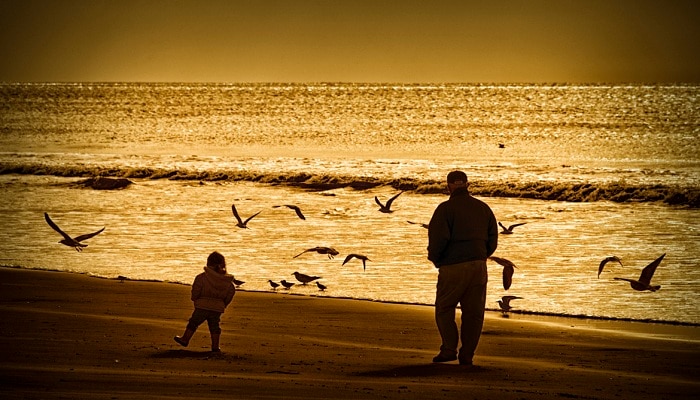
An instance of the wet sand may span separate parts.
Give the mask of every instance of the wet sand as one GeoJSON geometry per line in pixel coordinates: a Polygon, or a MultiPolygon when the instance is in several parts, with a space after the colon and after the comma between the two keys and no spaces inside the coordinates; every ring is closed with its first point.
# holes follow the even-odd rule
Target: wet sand
{"type": "Polygon", "coordinates": [[[4,399],[266,398],[341,399],[388,398],[479,398],[520,399],[553,398],[624,399],[695,398],[700,391],[700,327],[514,315],[504,319],[500,313],[489,312],[473,367],[430,363],[440,344],[431,307],[283,294],[239,291],[222,319],[222,354],[209,353],[209,336],[206,324],[199,328],[188,348],[181,348],[171,337],[181,333],[192,310],[188,285],[101,279],[73,273],[0,268],[0,387],[4,399]]]}

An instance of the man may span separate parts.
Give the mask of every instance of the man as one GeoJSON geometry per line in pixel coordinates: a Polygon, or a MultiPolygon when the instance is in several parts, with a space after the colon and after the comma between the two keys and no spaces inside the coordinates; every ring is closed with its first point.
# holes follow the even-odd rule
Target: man
{"type": "Polygon", "coordinates": [[[497,247],[498,231],[496,219],[489,205],[469,195],[467,176],[463,171],[452,171],[447,176],[447,186],[451,197],[436,208],[429,224],[428,258],[439,270],[435,306],[435,318],[442,341],[439,354],[433,358],[433,362],[445,362],[459,359],[460,365],[472,365],[472,359],[480,337],[483,325],[488,275],[486,267],[486,259],[494,253],[497,247]],[[455,317],[457,303],[461,305],[461,336],[458,330],[455,317]],[[457,353],[458,342],[461,337],[461,347],[457,353]]]}

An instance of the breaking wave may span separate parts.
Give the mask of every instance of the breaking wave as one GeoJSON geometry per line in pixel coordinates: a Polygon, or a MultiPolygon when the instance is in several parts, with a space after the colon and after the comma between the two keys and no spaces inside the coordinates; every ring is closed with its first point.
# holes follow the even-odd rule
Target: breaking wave
{"type": "MultiPolygon", "coordinates": [[[[398,190],[412,191],[419,194],[436,194],[445,193],[444,182],[431,179],[418,179],[410,177],[388,178],[366,177],[336,174],[288,172],[266,172],[236,169],[194,170],[179,168],[107,167],[84,165],[50,165],[39,163],[0,163],[0,174],[47,175],[65,177],[115,177],[133,179],[161,179],[191,181],[243,181],[274,185],[282,185],[304,189],[322,191],[348,187],[357,190],[365,190],[381,186],[390,186],[398,190]]],[[[525,198],[542,200],[580,202],[609,201],[622,203],[661,202],[669,205],[684,206],[691,208],[700,208],[700,187],[683,187],[656,184],[652,185],[631,184],[623,182],[611,183],[590,183],[541,181],[525,182],[483,181],[475,180],[470,183],[470,192],[476,196],[493,197],[525,198]]]]}

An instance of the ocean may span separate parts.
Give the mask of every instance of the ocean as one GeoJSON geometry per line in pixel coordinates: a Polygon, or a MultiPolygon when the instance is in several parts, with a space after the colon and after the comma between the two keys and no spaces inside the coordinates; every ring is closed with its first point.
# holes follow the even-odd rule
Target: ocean
{"type": "Polygon", "coordinates": [[[298,284],[282,293],[433,305],[437,271],[426,258],[427,232],[420,224],[427,223],[435,207],[447,198],[444,178],[449,171],[462,168],[469,176],[471,193],[489,204],[504,226],[521,223],[511,235],[501,235],[497,255],[517,265],[510,290],[503,290],[500,266],[489,260],[488,310],[498,311],[497,299],[506,294],[521,297],[511,303],[515,313],[570,316],[589,320],[608,319],[700,325],[700,158],[700,85],[603,85],[367,84],[46,83],[22,84],[0,83],[0,265],[78,272],[108,278],[119,277],[190,284],[212,250],[226,255],[230,274],[243,281],[242,290],[271,291],[268,280],[295,282],[293,271],[319,276],[327,289],[298,284]],[[657,292],[639,292],[613,277],[638,278],[643,267],[666,253],[651,282],[662,286],[657,292]],[[44,220],[45,211],[64,230],[74,236],[106,228],[88,241],[82,253],[57,243],[61,238],[44,220]],[[96,176],[129,178],[134,184],[120,190],[95,190],[81,183],[96,176]],[[234,203],[244,219],[260,211],[244,230],[236,227],[231,208],[234,203]],[[389,215],[378,211],[375,196],[383,202],[400,192],[389,215]],[[340,254],[333,258],[304,250],[319,246],[334,247],[340,254]],[[618,256],[623,264],[609,263],[598,278],[598,263],[607,256],[618,256]],[[343,265],[344,257],[353,252],[369,256],[365,270],[356,258],[343,265]],[[285,204],[298,205],[307,219],[298,218],[285,204]]]}

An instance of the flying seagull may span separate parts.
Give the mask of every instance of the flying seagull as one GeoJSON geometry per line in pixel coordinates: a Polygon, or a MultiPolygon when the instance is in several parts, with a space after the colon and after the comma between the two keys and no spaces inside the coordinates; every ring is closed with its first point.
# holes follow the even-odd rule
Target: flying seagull
{"type": "Polygon", "coordinates": [[[520,299],[522,299],[522,297],[507,295],[509,296],[502,296],[501,300],[496,300],[499,305],[499,306],[504,313],[504,314],[511,310],[512,308],[509,304],[511,300],[520,299]]]}
{"type": "Polygon", "coordinates": [[[95,232],[78,236],[74,238],[72,238],[58,227],[50,218],[48,213],[44,212],[45,219],[49,226],[65,238],[58,242],[67,246],[75,248],[76,251],[81,252],[83,248],[88,246],[87,244],[79,243],[83,241],[91,238],[102,232],[106,228],[103,228],[95,232]]]}
{"type": "Polygon", "coordinates": [[[496,262],[500,265],[504,267],[503,270],[503,286],[505,290],[509,289],[512,283],[512,277],[514,272],[514,268],[518,268],[509,260],[500,257],[490,256],[488,258],[496,262]]]}
{"type": "Polygon", "coordinates": [[[387,201],[385,205],[381,203],[377,196],[375,196],[375,201],[380,207],[379,211],[383,213],[392,213],[391,206],[393,202],[397,197],[403,193],[403,191],[402,191],[392,197],[387,201]]]}
{"type": "Polygon", "coordinates": [[[280,286],[278,283],[271,281],[273,280],[268,280],[270,287],[271,285],[272,290],[276,290],[276,288],[280,286]]]}
{"type": "Polygon", "coordinates": [[[260,211],[247,218],[244,222],[239,215],[235,206],[235,204],[231,204],[233,205],[231,206],[233,214],[237,221],[236,227],[247,229],[247,223],[253,218],[262,212],[260,211]]]}
{"type": "Polygon", "coordinates": [[[245,283],[245,281],[237,280],[234,276],[233,281],[234,285],[237,287],[239,287],[245,283]]]}
{"type": "Polygon", "coordinates": [[[411,221],[406,221],[410,224],[414,224],[419,225],[424,228],[427,229],[429,228],[429,224],[415,222],[411,221]]]}
{"type": "Polygon", "coordinates": [[[617,256],[610,256],[605,258],[600,262],[598,270],[598,279],[602,272],[605,265],[609,262],[618,262],[622,267],[623,265],[621,261],[617,256]]]}
{"type": "Polygon", "coordinates": [[[657,285],[652,286],[650,282],[654,274],[656,269],[663,259],[667,253],[664,253],[658,258],[645,267],[644,267],[638,280],[635,280],[627,278],[621,278],[615,277],[614,280],[621,280],[629,282],[632,289],[639,291],[643,291],[648,290],[653,292],[659,290],[661,286],[657,285]]]}
{"type": "Polygon", "coordinates": [[[273,206],[273,208],[286,207],[291,209],[295,211],[297,216],[301,219],[304,220],[306,219],[302,212],[298,206],[289,204],[284,204],[286,205],[277,205],[273,206]]]}
{"type": "Polygon", "coordinates": [[[291,287],[295,285],[295,283],[289,282],[288,282],[285,280],[281,280],[280,282],[286,289],[290,289],[291,287]]]}
{"type": "Polygon", "coordinates": [[[316,280],[316,284],[320,291],[326,291],[324,290],[328,287],[324,285],[317,281],[316,280]]]}
{"type": "Polygon", "coordinates": [[[507,227],[505,227],[499,220],[498,224],[502,229],[501,234],[511,234],[513,233],[513,229],[516,227],[526,224],[526,222],[513,224],[507,227]]]}
{"type": "Polygon", "coordinates": [[[321,278],[322,277],[316,276],[311,276],[297,272],[295,272],[291,275],[294,275],[297,280],[303,284],[301,285],[305,285],[308,283],[321,278]]]}
{"type": "Polygon", "coordinates": [[[342,265],[344,265],[353,258],[356,258],[362,260],[363,268],[363,270],[366,270],[366,261],[371,261],[367,256],[360,254],[348,254],[344,260],[342,265]]]}
{"type": "Polygon", "coordinates": [[[331,247],[324,247],[318,246],[320,247],[316,247],[305,250],[292,258],[296,258],[307,252],[316,252],[320,254],[327,254],[329,259],[335,258],[333,257],[339,254],[339,252],[338,251],[331,247]]]}

